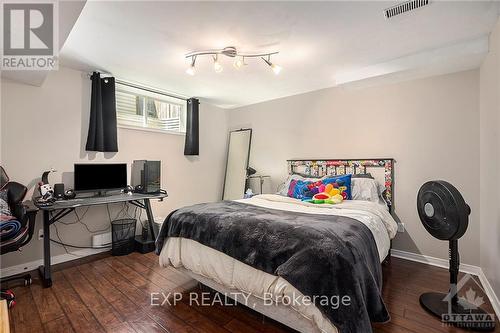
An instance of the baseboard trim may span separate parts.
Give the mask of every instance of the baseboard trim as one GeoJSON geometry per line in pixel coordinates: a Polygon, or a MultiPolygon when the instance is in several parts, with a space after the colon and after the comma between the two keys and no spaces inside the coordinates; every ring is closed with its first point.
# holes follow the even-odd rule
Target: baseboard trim
{"type": "Polygon", "coordinates": [[[483,287],[485,292],[489,299],[496,314],[497,319],[500,318],[500,301],[498,297],[492,287],[483,270],[481,268],[481,271],[479,275],[479,279],[483,287]]]}
{"type": "MultiPolygon", "coordinates": [[[[449,265],[449,261],[445,259],[437,258],[420,254],[413,253],[400,250],[392,249],[391,252],[391,256],[412,261],[428,264],[434,266],[448,269],[449,265]]],[[[481,268],[477,266],[466,264],[461,263],[459,268],[461,272],[475,275],[480,276],[481,268]]]]}
{"type": "MultiPolygon", "coordinates": [[[[52,266],[53,265],[66,262],[74,260],[93,255],[104,252],[109,251],[109,248],[105,248],[101,249],[84,249],[55,256],[54,255],[51,259],[52,266]]],[[[38,260],[32,261],[27,263],[13,266],[1,269],[1,276],[6,277],[38,269],[39,266],[43,265],[43,258],[38,260]]]]}
{"type": "MultiPolygon", "coordinates": [[[[466,264],[460,264],[460,271],[467,274],[476,275],[479,279],[483,287],[484,291],[488,297],[496,314],[497,318],[500,318],[500,303],[499,299],[481,268],[477,266],[466,264]]],[[[444,259],[398,250],[392,249],[391,252],[391,256],[394,257],[416,262],[427,264],[433,266],[444,268],[448,269],[449,265],[449,261],[444,259]]]]}

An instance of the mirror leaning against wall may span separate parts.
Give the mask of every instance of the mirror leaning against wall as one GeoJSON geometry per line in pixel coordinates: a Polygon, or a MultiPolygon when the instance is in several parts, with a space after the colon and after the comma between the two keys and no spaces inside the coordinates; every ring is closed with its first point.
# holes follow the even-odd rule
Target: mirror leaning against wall
{"type": "Polygon", "coordinates": [[[242,199],[244,196],[248,173],[247,172],[249,163],[252,129],[241,129],[232,131],[229,134],[228,153],[227,157],[225,178],[224,183],[222,200],[229,200],[242,199]]]}

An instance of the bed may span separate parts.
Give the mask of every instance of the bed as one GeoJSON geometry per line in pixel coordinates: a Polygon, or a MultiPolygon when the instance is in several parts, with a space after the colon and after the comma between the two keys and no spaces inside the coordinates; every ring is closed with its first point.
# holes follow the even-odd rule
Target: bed
{"type": "Polygon", "coordinates": [[[351,160],[288,160],[288,173],[317,177],[348,174],[359,175],[370,174],[384,186],[383,203],[360,200],[347,200],[337,205],[317,205],[277,194],[259,195],[248,199],[191,206],[172,213],[165,221],[157,241],[157,252],[161,266],[171,266],[187,274],[200,282],[253,309],[300,332],[371,332],[370,321],[383,322],[390,319],[381,297],[381,263],[390,255],[391,239],[396,235],[397,225],[391,215],[393,211],[393,159],[351,160]],[[341,300],[344,290],[351,303],[343,308],[341,300]],[[327,300],[324,305],[319,297],[324,295],[327,300]],[[312,296],[319,296],[312,302],[307,302],[312,296]]]}

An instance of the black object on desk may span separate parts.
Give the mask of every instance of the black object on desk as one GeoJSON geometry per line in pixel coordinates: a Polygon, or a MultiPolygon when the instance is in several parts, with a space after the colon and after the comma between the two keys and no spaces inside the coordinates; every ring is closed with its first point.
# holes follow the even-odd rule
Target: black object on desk
{"type": "Polygon", "coordinates": [[[49,206],[38,206],[43,213],[44,253],[44,265],[39,267],[39,270],[44,288],[52,285],[51,271],[50,238],[50,225],[56,222],[79,207],[83,207],[124,202],[128,202],[146,211],[149,228],[149,233],[155,238],[156,236],[153,227],[154,220],[151,207],[150,200],[155,199],[162,200],[168,196],[166,193],[150,194],[143,194],[135,193],[131,194],[121,194],[98,197],[80,198],[62,201],[57,201],[49,206]]]}

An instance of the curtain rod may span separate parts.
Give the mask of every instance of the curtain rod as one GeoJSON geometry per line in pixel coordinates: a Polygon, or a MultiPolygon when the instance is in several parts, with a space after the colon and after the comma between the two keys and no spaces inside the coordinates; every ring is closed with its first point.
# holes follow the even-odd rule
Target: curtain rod
{"type": "Polygon", "coordinates": [[[139,84],[135,84],[130,82],[118,79],[115,78],[115,82],[119,84],[143,90],[154,93],[163,95],[174,98],[181,99],[186,101],[188,98],[184,96],[178,95],[171,93],[166,92],[162,90],[148,87],[139,84]]]}
{"type": "MultiPolygon", "coordinates": [[[[119,84],[134,88],[139,89],[158,94],[187,101],[189,97],[172,93],[163,90],[150,87],[139,84],[137,84],[127,81],[121,79],[115,78],[115,82],[119,84]]],[[[113,76],[112,74],[103,72],[98,72],[102,75],[107,76],[113,76]]],[[[93,74],[89,73],[86,75],[90,78],[93,74]]]]}

